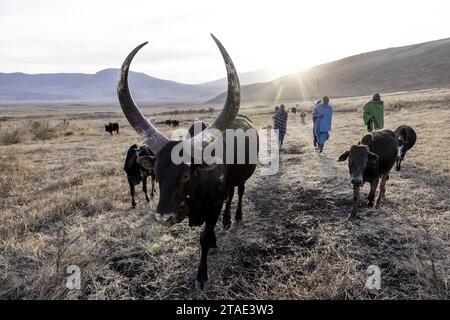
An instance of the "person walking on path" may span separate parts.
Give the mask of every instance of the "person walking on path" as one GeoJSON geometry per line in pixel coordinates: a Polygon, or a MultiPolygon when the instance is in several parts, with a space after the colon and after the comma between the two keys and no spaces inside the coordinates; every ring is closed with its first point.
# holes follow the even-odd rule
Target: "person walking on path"
{"type": "MultiPolygon", "coordinates": [[[[317,148],[318,146],[316,134],[316,129],[315,125],[316,125],[314,120],[314,116],[312,112],[313,117],[312,121],[313,123],[313,127],[312,131],[313,135],[313,142],[314,148],[317,148]]],[[[315,105],[313,109],[313,113],[315,108],[315,107],[322,103],[322,101],[320,100],[318,100],[315,105]]]]}
{"type": "Polygon", "coordinates": [[[373,130],[380,129],[384,128],[384,103],[381,99],[380,95],[377,93],[373,95],[373,99],[365,104],[362,109],[363,111],[363,120],[368,132],[372,132],[373,130]]]}
{"type": "Polygon", "coordinates": [[[301,110],[300,117],[302,126],[303,125],[307,124],[306,123],[305,119],[306,117],[306,112],[303,110],[301,110]]]}
{"type": "Polygon", "coordinates": [[[280,108],[278,107],[280,106],[276,106],[275,105],[274,110],[275,111],[272,117],[273,127],[275,123],[275,119],[276,115],[280,108]]]}
{"type": "Polygon", "coordinates": [[[329,99],[326,95],[322,100],[322,102],[315,107],[313,111],[313,116],[315,131],[315,135],[319,150],[319,153],[322,153],[324,146],[325,142],[329,139],[329,131],[331,130],[332,120],[332,107],[329,103],[329,99]]]}
{"type": "Polygon", "coordinates": [[[287,123],[288,115],[283,104],[281,104],[279,109],[276,113],[274,119],[274,130],[278,130],[279,148],[281,149],[285,135],[286,135],[287,123]]]}

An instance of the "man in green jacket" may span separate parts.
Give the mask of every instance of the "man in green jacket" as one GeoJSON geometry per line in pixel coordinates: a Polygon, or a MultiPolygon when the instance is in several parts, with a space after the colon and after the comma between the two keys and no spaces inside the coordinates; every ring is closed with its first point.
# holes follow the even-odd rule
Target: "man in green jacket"
{"type": "Polygon", "coordinates": [[[381,99],[380,95],[377,93],[373,95],[373,99],[365,104],[363,107],[363,117],[364,123],[367,128],[368,132],[370,132],[376,129],[382,129],[384,126],[384,103],[381,99]]]}

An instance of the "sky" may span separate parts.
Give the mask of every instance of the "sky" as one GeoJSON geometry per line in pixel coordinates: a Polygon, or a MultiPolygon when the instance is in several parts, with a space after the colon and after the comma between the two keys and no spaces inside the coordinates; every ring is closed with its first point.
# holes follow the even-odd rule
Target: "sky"
{"type": "Polygon", "coordinates": [[[106,0],[0,0],[0,72],[50,73],[57,72],[93,73],[106,68],[119,68],[127,54],[140,43],[149,41],[148,45],[142,49],[133,61],[132,70],[146,73],[155,77],[189,83],[200,83],[224,77],[226,73],[220,53],[209,34],[213,33],[226,48],[239,72],[245,72],[268,69],[282,75],[359,53],[446,38],[450,37],[450,0],[409,1],[395,0],[368,1],[364,0],[312,0],[308,1],[292,0],[261,1],[239,0],[180,1],[170,0],[130,0],[126,1],[106,0]]]}

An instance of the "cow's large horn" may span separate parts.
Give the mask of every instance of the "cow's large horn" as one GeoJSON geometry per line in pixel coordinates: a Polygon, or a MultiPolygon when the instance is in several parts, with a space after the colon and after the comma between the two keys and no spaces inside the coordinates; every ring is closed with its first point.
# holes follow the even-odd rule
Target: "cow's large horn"
{"type": "Polygon", "coordinates": [[[146,143],[154,154],[158,154],[161,150],[169,141],[169,139],[157,129],[146,119],[136,104],[130,92],[128,82],[128,76],[130,65],[135,55],[142,47],[149,42],[145,42],[134,49],[126,58],[121,68],[118,80],[117,91],[119,101],[122,109],[130,125],[136,130],[138,134],[145,135],[146,139],[146,143]]]}
{"type": "Polygon", "coordinates": [[[215,139],[216,139],[215,133],[224,131],[231,126],[238,113],[240,105],[240,85],[238,76],[236,70],[232,61],[226,50],[217,38],[212,33],[211,36],[216,43],[223,57],[226,66],[228,85],[226,102],[221,112],[217,117],[202,133],[185,142],[191,143],[194,148],[201,148],[215,139]]]}

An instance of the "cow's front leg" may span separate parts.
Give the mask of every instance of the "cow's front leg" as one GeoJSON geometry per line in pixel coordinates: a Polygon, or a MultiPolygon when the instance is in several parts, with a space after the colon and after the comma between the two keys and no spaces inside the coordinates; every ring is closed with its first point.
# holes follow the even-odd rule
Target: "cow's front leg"
{"type": "Polygon", "coordinates": [[[382,198],[385,198],[385,194],[386,188],[385,190],[386,182],[389,177],[389,173],[386,173],[382,175],[380,183],[380,190],[376,203],[376,208],[379,208],[381,201],[382,198]]]}
{"type": "Polygon", "coordinates": [[[228,230],[230,228],[231,224],[231,217],[230,212],[231,204],[234,194],[234,187],[231,187],[228,191],[227,196],[227,200],[223,215],[223,226],[224,230],[228,230]]]}
{"type": "Polygon", "coordinates": [[[370,188],[370,192],[368,196],[368,207],[373,207],[374,203],[373,202],[375,198],[375,195],[376,191],[379,181],[379,177],[377,177],[371,181],[370,188]]]}
{"type": "Polygon", "coordinates": [[[150,200],[148,196],[147,183],[147,176],[144,175],[143,178],[143,193],[144,191],[146,201],[149,202],[150,200]]]}
{"type": "Polygon", "coordinates": [[[197,290],[205,291],[208,289],[209,285],[207,267],[207,259],[208,253],[212,246],[216,246],[216,239],[214,229],[220,214],[222,206],[221,205],[214,208],[211,212],[212,214],[207,218],[204,229],[201,234],[200,238],[201,250],[201,254],[200,263],[198,269],[196,281],[195,283],[197,290]]]}
{"type": "Polygon", "coordinates": [[[208,255],[213,255],[217,250],[217,241],[216,237],[215,232],[216,231],[212,230],[212,235],[209,244],[208,255]]]}
{"type": "Polygon", "coordinates": [[[360,196],[360,188],[357,184],[353,185],[353,189],[354,193],[353,198],[353,205],[351,214],[347,217],[348,220],[352,219],[356,217],[356,213],[358,208],[360,196]]]}
{"type": "Polygon", "coordinates": [[[209,247],[209,240],[210,234],[209,236],[210,231],[207,225],[201,233],[200,239],[201,249],[201,256],[197,274],[196,283],[195,283],[197,290],[206,291],[209,287],[207,271],[207,259],[209,247]]]}
{"type": "Polygon", "coordinates": [[[242,200],[245,189],[245,185],[243,184],[238,186],[238,203],[236,212],[235,217],[235,222],[238,223],[242,221],[242,200]]]}
{"type": "Polygon", "coordinates": [[[151,176],[151,197],[154,197],[155,189],[155,177],[153,173],[151,176]]]}
{"type": "Polygon", "coordinates": [[[396,160],[396,171],[400,171],[401,169],[401,165],[402,159],[400,158],[396,160]]]}
{"type": "Polygon", "coordinates": [[[131,197],[132,201],[132,208],[134,208],[136,207],[135,196],[135,182],[133,177],[128,176],[128,180],[129,184],[131,197]]]}

